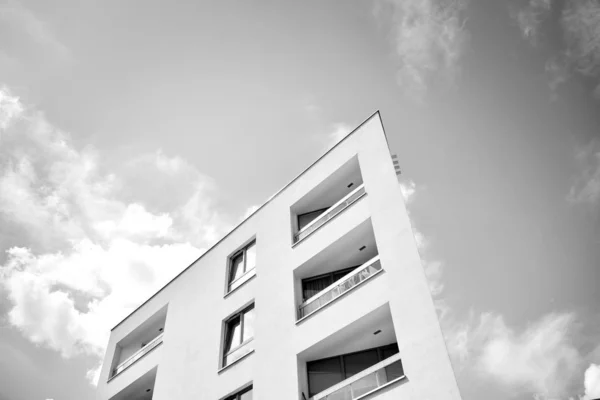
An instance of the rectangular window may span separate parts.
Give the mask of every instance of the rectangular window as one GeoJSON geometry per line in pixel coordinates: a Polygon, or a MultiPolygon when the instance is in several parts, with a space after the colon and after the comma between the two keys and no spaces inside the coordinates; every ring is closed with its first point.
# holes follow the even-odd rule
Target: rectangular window
{"type": "Polygon", "coordinates": [[[228,284],[228,293],[240,286],[255,274],[256,258],[256,242],[255,240],[234,254],[229,261],[228,284]]]}
{"type": "Polygon", "coordinates": [[[223,368],[253,350],[252,341],[254,334],[254,304],[235,314],[228,319],[225,324],[225,336],[223,356],[223,368]]]}
{"type": "Polygon", "coordinates": [[[252,400],[253,398],[253,387],[251,386],[247,388],[246,388],[235,394],[231,396],[225,398],[224,400],[252,400]]]}
{"type": "MultiPolygon", "coordinates": [[[[398,352],[398,348],[396,343],[389,345],[324,359],[312,361],[307,363],[307,367],[309,388],[309,396],[311,397],[348,378],[382,361],[398,352]]],[[[387,380],[388,382],[403,375],[401,363],[386,368],[387,380]]]]}

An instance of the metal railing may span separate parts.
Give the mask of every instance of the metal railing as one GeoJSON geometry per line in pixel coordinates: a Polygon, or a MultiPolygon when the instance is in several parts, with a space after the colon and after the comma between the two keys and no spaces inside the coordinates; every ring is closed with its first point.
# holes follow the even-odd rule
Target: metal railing
{"type": "Polygon", "coordinates": [[[161,344],[162,344],[163,338],[164,333],[162,333],[152,340],[139,350],[118,365],[113,371],[112,377],[117,375],[137,361],[152,350],[161,344]]]}
{"type": "Polygon", "coordinates": [[[390,357],[323,391],[314,396],[309,400],[357,400],[363,398],[376,391],[392,383],[396,382],[405,378],[402,366],[400,354],[398,353],[390,357]]]}
{"type": "Polygon", "coordinates": [[[323,307],[360,284],[383,270],[380,261],[379,256],[377,255],[357,268],[304,302],[299,307],[299,319],[303,318],[323,307]]]}
{"type": "Polygon", "coordinates": [[[294,243],[302,240],[328,221],[333,218],[360,198],[367,193],[366,192],[363,183],[354,190],[348,194],[329,208],[294,235],[294,243]]]}

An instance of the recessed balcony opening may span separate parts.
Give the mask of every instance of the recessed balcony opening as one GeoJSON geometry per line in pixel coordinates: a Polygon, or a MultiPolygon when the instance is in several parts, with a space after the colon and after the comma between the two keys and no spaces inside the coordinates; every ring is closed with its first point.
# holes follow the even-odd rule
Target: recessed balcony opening
{"type": "Polygon", "coordinates": [[[294,271],[296,303],[298,307],[297,320],[304,319],[363,284],[376,275],[383,271],[379,258],[371,221],[367,219],[294,271]]]}
{"type": "Polygon", "coordinates": [[[388,304],[380,307],[299,354],[298,358],[300,385],[303,395],[311,400],[357,400],[404,379],[404,373],[397,344],[396,336],[388,304]]]}
{"type": "Polygon", "coordinates": [[[153,397],[157,370],[157,366],[140,377],[114,396],[109,399],[111,400],[151,400],[153,397]]]}
{"type": "Polygon", "coordinates": [[[167,306],[165,306],[134,330],[117,344],[113,360],[110,377],[114,377],[121,373],[157,347],[161,345],[164,332],[167,312],[167,306]]]}
{"type": "Polygon", "coordinates": [[[348,161],[291,207],[291,212],[293,232],[293,244],[297,243],[307,237],[329,221],[349,207],[356,201],[366,194],[364,187],[357,156],[348,161]]]}

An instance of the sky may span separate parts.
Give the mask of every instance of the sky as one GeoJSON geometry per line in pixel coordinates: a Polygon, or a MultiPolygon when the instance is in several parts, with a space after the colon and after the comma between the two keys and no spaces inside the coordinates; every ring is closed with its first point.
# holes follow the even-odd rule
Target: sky
{"type": "Polygon", "coordinates": [[[378,0],[249,2],[215,1],[180,2],[92,0],[0,0],[0,355],[0,400],[92,400],[109,329],[372,113],[380,110],[391,148],[400,160],[402,189],[461,393],[464,400],[588,400],[600,397],[600,3],[593,0],[378,0]]]}

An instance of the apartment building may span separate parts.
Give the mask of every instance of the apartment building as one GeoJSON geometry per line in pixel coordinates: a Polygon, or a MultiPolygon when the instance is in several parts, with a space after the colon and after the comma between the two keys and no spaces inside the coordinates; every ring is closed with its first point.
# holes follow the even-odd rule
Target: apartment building
{"type": "Polygon", "coordinates": [[[98,400],[245,400],[252,399],[349,400],[366,399],[389,400],[454,400],[460,397],[399,186],[379,112],[374,114],[242,222],[185,270],[112,329],[98,386],[98,400]]]}

